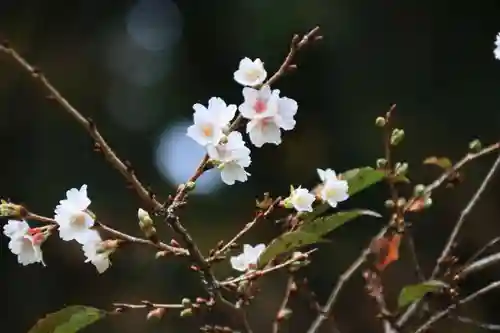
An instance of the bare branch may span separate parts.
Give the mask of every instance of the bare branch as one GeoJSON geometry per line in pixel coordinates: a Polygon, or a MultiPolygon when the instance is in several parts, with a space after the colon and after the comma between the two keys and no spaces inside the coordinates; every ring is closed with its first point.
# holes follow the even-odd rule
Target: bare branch
{"type": "MultiPolygon", "coordinates": [[[[454,243],[466,219],[473,208],[478,203],[479,199],[496,172],[500,167],[500,155],[499,155],[480,186],[466,206],[462,211],[458,220],[443,250],[431,275],[430,279],[434,279],[439,273],[442,264],[450,254],[454,243]]],[[[498,149],[500,147],[500,143],[495,144],[486,148],[479,152],[474,154],[472,153],[469,154],[457,164],[459,167],[476,158],[483,155],[498,149]]],[[[399,327],[405,324],[416,312],[422,301],[420,300],[411,305],[401,316],[397,323],[399,327]]],[[[452,170],[457,170],[456,165],[452,170]]],[[[431,193],[427,189],[426,192],[431,193]]],[[[442,176],[438,180],[443,178],[442,176]]]]}
{"type": "Polygon", "coordinates": [[[491,266],[500,262],[500,253],[496,253],[476,261],[465,267],[458,275],[459,278],[462,279],[466,277],[471,274],[491,266]]]}
{"type": "MultiPolygon", "coordinates": [[[[364,249],[360,255],[339,278],[328,298],[326,303],[321,310],[317,317],[308,330],[307,333],[315,333],[320,328],[322,324],[328,317],[331,310],[337,299],[340,292],[344,285],[364,263],[371,252],[370,247],[369,246],[364,249]]],[[[485,148],[479,152],[473,154],[469,153],[450,169],[446,171],[432,183],[426,187],[424,193],[429,194],[440,186],[453,174],[470,162],[480,157],[490,153],[500,148],[500,143],[497,143],[485,148]]],[[[372,239],[374,240],[383,236],[388,231],[388,226],[386,226],[372,239]]],[[[417,198],[413,196],[407,203],[402,211],[405,212],[410,207],[417,198]]],[[[400,327],[401,325],[399,321],[398,321],[396,326],[400,327]]]]}
{"type": "Polygon", "coordinates": [[[294,279],[292,275],[291,274],[288,278],[284,295],[272,325],[272,333],[277,333],[279,332],[280,324],[282,321],[286,319],[285,317],[284,319],[284,314],[287,309],[287,305],[291,294],[294,288],[296,288],[294,281],[294,279]]]}
{"type": "Polygon", "coordinates": [[[455,318],[462,323],[470,324],[483,329],[494,331],[500,331],[500,325],[498,324],[493,324],[481,322],[474,320],[470,318],[460,316],[455,318]]]}
{"type": "MultiPolygon", "coordinates": [[[[161,250],[173,253],[173,254],[187,256],[189,252],[185,249],[168,245],[162,242],[155,243],[147,239],[137,237],[121,232],[110,227],[99,221],[96,221],[96,225],[103,230],[116,237],[119,239],[132,243],[141,244],[151,246],[161,250]]],[[[37,221],[43,223],[58,226],[57,222],[54,219],[36,214],[27,211],[26,216],[23,217],[24,219],[29,220],[37,221]]]]}
{"type": "Polygon", "coordinates": [[[470,295],[454,304],[450,305],[449,307],[444,310],[439,312],[431,317],[422,325],[418,329],[413,332],[416,333],[423,333],[427,331],[432,325],[451,314],[452,311],[465,304],[474,300],[478,297],[483,295],[495,289],[500,288],[500,281],[496,281],[470,295]]]}
{"type": "Polygon", "coordinates": [[[0,45],[0,51],[8,55],[21,66],[20,67],[30,74],[32,78],[39,82],[50,94],[50,96],[60,104],[64,110],[70,114],[88,133],[95,142],[96,149],[102,152],[107,161],[116,169],[121,173],[135,190],[141,199],[153,209],[161,209],[163,205],[155,199],[154,194],[144,186],[135,174],[129,163],[122,161],[107,143],[98,130],[95,123],[89,118],[85,118],[75,107],[71,105],[51,83],[41,71],[33,66],[26,60],[14,49],[5,43],[0,45]]]}

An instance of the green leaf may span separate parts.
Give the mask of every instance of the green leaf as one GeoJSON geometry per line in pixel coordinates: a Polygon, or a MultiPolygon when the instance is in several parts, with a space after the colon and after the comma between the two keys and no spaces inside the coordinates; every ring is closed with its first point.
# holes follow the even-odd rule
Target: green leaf
{"type": "Polygon", "coordinates": [[[446,157],[439,157],[433,156],[425,159],[423,163],[426,164],[428,164],[435,165],[442,168],[446,170],[452,168],[453,165],[450,159],[446,157]]]}
{"type": "Polygon", "coordinates": [[[28,333],[75,333],[96,321],[102,318],[106,315],[105,311],[96,308],[79,305],[70,306],[56,312],[52,313],[41,319],[30,329],[28,333]]]}
{"type": "MultiPolygon", "coordinates": [[[[382,180],[386,176],[384,171],[374,169],[370,167],[363,167],[349,170],[338,176],[347,181],[349,186],[348,193],[351,196],[377,183],[382,180]]],[[[316,217],[327,211],[330,207],[329,203],[324,203],[315,207],[313,212],[309,213],[303,215],[303,220],[312,220],[316,217]]]]}
{"type": "Polygon", "coordinates": [[[428,293],[436,292],[441,290],[447,286],[447,284],[441,281],[435,280],[431,280],[418,284],[410,285],[403,288],[400,293],[398,299],[398,306],[401,308],[406,306],[415,301],[418,301],[428,293]]]}
{"type": "Polygon", "coordinates": [[[258,267],[261,268],[263,267],[273,259],[277,256],[291,251],[298,248],[302,246],[326,241],[314,234],[309,233],[300,231],[294,231],[285,233],[274,239],[266,248],[260,256],[258,260],[258,267]]]}
{"type": "Polygon", "coordinates": [[[306,221],[299,229],[299,231],[305,232],[316,235],[317,237],[321,237],[337,228],[361,215],[366,215],[376,217],[381,217],[381,215],[375,212],[368,210],[354,210],[348,211],[339,212],[329,216],[323,217],[318,218],[312,221],[306,221]]]}

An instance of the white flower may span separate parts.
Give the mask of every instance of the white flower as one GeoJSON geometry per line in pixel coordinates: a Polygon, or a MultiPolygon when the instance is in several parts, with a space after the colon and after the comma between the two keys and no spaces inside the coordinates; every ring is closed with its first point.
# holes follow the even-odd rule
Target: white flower
{"type": "Polygon", "coordinates": [[[245,145],[241,133],[234,131],[227,136],[225,144],[223,143],[216,145],[211,145],[207,146],[207,151],[210,158],[211,159],[220,163],[218,167],[221,171],[221,177],[224,183],[232,186],[236,181],[245,182],[250,174],[244,170],[251,164],[250,151],[245,145]]]}
{"type": "Polygon", "coordinates": [[[243,247],[243,252],[237,256],[232,256],[230,259],[231,266],[236,270],[244,272],[250,269],[255,269],[257,264],[258,259],[259,257],[266,247],[264,244],[259,244],[254,247],[245,243],[243,247]]]}
{"type": "Polygon", "coordinates": [[[41,249],[41,245],[46,238],[45,235],[36,229],[31,229],[26,221],[10,220],[3,228],[5,235],[10,238],[8,246],[13,254],[17,255],[18,262],[24,266],[34,263],[40,262],[45,266],[41,249]]]}
{"type": "Polygon", "coordinates": [[[320,192],[320,196],[322,200],[327,201],[330,206],[334,208],[336,207],[338,203],[346,200],[349,198],[348,191],[348,181],[338,179],[336,173],[331,169],[321,170],[323,169],[317,169],[319,177],[323,183],[323,187],[320,192]]]}
{"type": "Polygon", "coordinates": [[[82,247],[84,254],[86,258],[85,262],[91,262],[96,268],[99,273],[103,273],[105,271],[109,268],[111,264],[109,258],[112,251],[107,250],[103,248],[102,244],[103,242],[98,232],[94,230],[90,230],[90,233],[87,238],[85,243],[82,247]]]}
{"type": "Polygon", "coordinates": [[[500,60],[500,33],[498,33],[496,37],[494,53],[495,58],[499,60],[500,60]]]}
{"type": "Polygon", "coordinates": [[[297,189],[292,189],[290,196],[285,200],[285,206],[291,208],[291,207],[295,208],[299,212],[304,212],[302,211],[312,212],[312,203],[316,200],[315,196],[306,189],[299,186],[297,189]]]}
{"type": "Polygon", "coordinates": [[[280,128],[286,130],[290,130],[294,128],[296,123],[294,119],[298,106],[295,101],[286,97],[279,98],[280,90],[271,90],[270,86],[265,85],[259,90],[247,87],[243,89],[244,102],[239,107],[240,112],[244,118],[249,119],[246,129],[251,141],[255,146],[260,147],[266,143],[272,143],[277,145],[281,143],[281,133],[280,128]]]}
{"type": "Polygon", "coordinates": [[[82,185],[80,189],[72,188],[66,192],[67,199],[61,200],[59,205],[56,206],[54,218],[59,225],[59,234],[61,238],[66,241],[75,240],[83,245],[88,237],[89,228],[94,225],[94,218],[86,211],[91,202],[87,195],[87,185],[82,185]]]}
{"type": "Polygon", "coordinates": [[[267,76],[267,72],[264,68],[263,62],[258,58],[253,61],[246,57],[240,61],[238,70],[234,72],[234,80],[238,83],[245,86],[254,86],[259,85],[263,83],[267,76]]]}
{"type": "Polygon", "coordinates": [[[204,147],[209,144],[217,145],[224,136],[223,131],[225,128],[234,117],[237,109],[235,105],[227,105],[221,98],[213,97],[208,101],[208,108],[198,103],[192,106],[195,111],[193,115],[194,123],[187,130],[187,135],[204,147]]]}

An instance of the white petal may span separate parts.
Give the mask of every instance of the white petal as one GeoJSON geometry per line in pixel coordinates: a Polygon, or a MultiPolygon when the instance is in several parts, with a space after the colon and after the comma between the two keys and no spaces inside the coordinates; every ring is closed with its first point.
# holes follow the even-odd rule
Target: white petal
{"type": "Polygon", "coordinates": [[[223,168],[221,171],[221,177],[222,181],[228,185],[232,185],[237,181],[244,182],[248,179],[247,174],[243,168],[237,164],[235,163],[227,163],[223,168]]]}
{"type": "Polygon", "coordinates": [[[318,168],[317,171],[319,177],[322,182],[326,181],[325,180],[325,171],[321,169],[318,168]]]}
{"type": "Polygon", "coordinates": [[[233,269],[244,272],[245,271],[248,269],[248,265],[243,255],[241,254],[237,256],[233,256],[230,258],[230,262],[233,269]]]}
{"type": "Polygon", "coordinates": [[[29,230],[29,226],[27,222],[25,221],[13,220],[9,220],[7,224],[4,225],[3,229],[3,233],[8,237],[12,239],[13,238],[17,238],[23,236],[29,230]]]}
{"type": "Polygon", "coordinates": [[[278,146],[281,142],[281,133],[279,127],[272,120],[264,119],[262,120],[254,120],[250,121],[247,125],[247,132],[249,133],[250,141],[257,147],[262,147],[266,143],[272,143],[278,146]]]}

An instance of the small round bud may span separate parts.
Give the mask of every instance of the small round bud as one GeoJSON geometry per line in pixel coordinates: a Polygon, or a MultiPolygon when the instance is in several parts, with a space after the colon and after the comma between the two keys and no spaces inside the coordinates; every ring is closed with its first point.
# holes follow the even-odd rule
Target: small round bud
{"type": "Polygon", "coordinates": [[[426,188],[425,185],[421,184],[419,184],[414,187],[414,195],[416,196],[420,196],[424,194],[426,188]]]}
{"type": "Polygon", "coordinates": [[[384,127],[386,125],[386,121],[384,117],[377,117],[375,121],[376,126],[379,127],[384,127]]]}
{"type": "Polygon", "coordinates": [[[145,219],[150,218],[150,217],[148,213],[148,212],[141,208],[139,208],[138,211],[138,219],[141,220],[145,219]]]}
{"type": "Polygon", "coordinates": [[[409,166],[407,162],[401,163],[397,162],[395,166],[395,172],[396,176],[402,176],[406,174],[409,166]]]}
{"type": "Polygon", "coordinates": [[[183,307],[187,308],[191,307],[192,303],[190,299],[188,298],[183,298],[181,302],[183,306],[183,307]]]}
{"type": "Polygon", "coordinates": [[[163,308],[157,308],[152,310],[147,314],[146,320],[158,319],[161,319],[165,313],[167,309],[163,308]]]}
{"type": "Polygon", "coordinates": [[[193,315],[193,310],[191,308],[187,308],[185,309],[180,312],[180,316],[181,318],[188,317],[193,315]]]}
{"type": "Polygon", "coordinates": [[[185,185],[185,187],[187,191],[191,191],[195,189],[196,183],[192,181],[188,181],[185,185]]]}
{"type": "Polygon", "coordinates": [[[472,152],[476,153],[480,151],[482,148],[482,143],[477,138],[469,143],[469,148],[472,152]]]}
{"type": "Polygon", "coordinates": [[[428,208],[431,207],[433,202],[431,197],[427,197],[426,199],[425,197],[424,204],[424,208],[428,208]]]}
{"type": "Polygon", "coordinates": [[[384,158],[379,158],[378,160],[377,158],[376,165],[378,169],[384,169],[387,165],[388,161],[384,158]]]}
{"type": "Polygon", "coordinates": [[[402,197],[398,199],[397,204],[398,207],[403,207],[407,202],[405,198],[402,197]]]}
{"type": "Polygon", "coordinates": [[[391,199],[387,199],[389,200],[386,200],[384,204],[386,208],[391,209],[395,207],[395,202],[391,199]]]}
{"type": "Polygon", "coordinates": [[[390,142],[391,145],[395,146],[399,144],[404,138],[405,134],[404,130],[395,128],[397,129],[394,129],[391,135],[390,142]]]}

